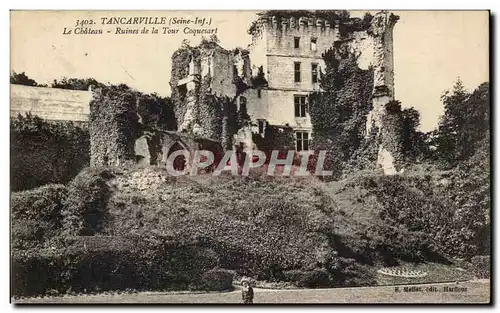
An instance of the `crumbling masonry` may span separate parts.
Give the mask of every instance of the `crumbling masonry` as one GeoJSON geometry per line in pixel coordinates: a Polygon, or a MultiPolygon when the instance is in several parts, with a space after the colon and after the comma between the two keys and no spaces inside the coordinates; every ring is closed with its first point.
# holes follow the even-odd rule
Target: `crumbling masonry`
{"type": "MultiPolygon", "coordinates": [[[[393,29],[399,17],[384,11],[378,13],[370,19],[342,18],[338,16],[312,13],[308,16],[262,16],[251,26],[252,42],[247,49],[226,50],[219,45],[216,38],[204,39],[199,46],[191,47],[187,41],[172,55],[171,98],[175,105],[175,112],[178,128],[176,133],[147,133],[147,127],[141,126],[139,133],[130,138],[134,143],[136,158],[146,164],[160,164],[172,152],[172,148],[189,150],[209,146],[216,151],[263,148],[257,145],[270,140],[265,134],[285,134],[290,141],[283,146],[293,146],[297,150],[308,150],[314,137],[309,112],[309,93],[321,91],[319,83],[321,72],[324,68],[323,53],[334,45],[341,45],[357,55],[360,68],[373,68],[372,111],[367,115],[366,138],[376,143],[378,152],[377,164],[388,174],[397,173],[395,162],[399,155],[399,146],[394,140],[397,123],[388,112],[387,107],[394,97],[393,29]]],[[[90,127],[118,127],[116,123],[106,124],[92,118],[90,127]]],[[[102,141],[107,148],[93,148],[93,151],[115,151],[116,143],[102,141]]],[[[96,163],[110,162],[108,157],[95,157],[96,163]]],[[[113,156],[111,164],[120,163],[118,156],[113,156]]]]}

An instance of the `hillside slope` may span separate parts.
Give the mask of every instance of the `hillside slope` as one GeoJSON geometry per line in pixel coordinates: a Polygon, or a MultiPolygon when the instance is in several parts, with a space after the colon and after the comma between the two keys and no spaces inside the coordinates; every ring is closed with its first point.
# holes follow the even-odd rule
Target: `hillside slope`
{"type": "Polygon", "coordinates": [[[150,167],[141,169],[102,169],[90,168],[83,171],[67,186],[46,187],[13,194],[13,242],[15,270],[20,282],[17,293],[24,294],[40,293],[46,286],[30,292],[23,290],[26,280],[49,281],[56,290],[111,290],[133,288],[148,290],[170,290],[226,287],[199,287],[200,282],[215,277],[227,287],[227,272],[235,278],[247,276],[257,280],[302,287],[328,287],[377,285],[376,268],[431,261],[447,264],[453,255],[449,253],[450,240],[461,240],[456,236],[458,224],[444,192],[447,186],[446,173],[412,173],[396,176],[385,176],[377,172],[361,172],[342,181],[325,183],[313,178],[268,177],[255,173],[249,177],[218,176],[169,177],[163,168],[150,167]],[[49,277],[25,277],[23,273],[31,273],[33,267],[46,267],[43,272],[52,273],[49,277]],[[51,226],[36,221],[59,219],[58,227],[51,226]],[[51,210],[36,209],[38,204],[44,207],[51,204],[51,210]],[[27,219],[37,226],[25,229],[27,219]],[[77,278],[86,275],[85,283],[77,278]],[[32,209],[38,210],[26,215],[32,209]]]}

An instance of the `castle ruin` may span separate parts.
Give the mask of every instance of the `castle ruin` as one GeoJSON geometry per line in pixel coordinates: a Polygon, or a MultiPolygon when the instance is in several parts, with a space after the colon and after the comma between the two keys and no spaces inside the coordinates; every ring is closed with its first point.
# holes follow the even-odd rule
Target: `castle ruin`
{"type": "MultiPolygon", "coordinates": [[[[228,50],[221,47],[216,38],[203,39],[199,46],[191,46],[186,40],[173,55],[170,84],[177,126],[176,131],[159,131],[145,125],[133,107],[139,105],[134,96],[129,94],[126,101],[130,101],[117,116],[104,104],[123,103],[123,95],[116,95],[111,98],[102,94],[100,90],[93,90],[93,100],[88,103],[79,104],[89,120],[90,134],[97,134],[91,139],[92,165],[120,165],[130,161],[144,165],[160,165],[173,152],[180,149],[191,151],[205,147],[221,153],[227,150],[239,151],[253,149],[263,150],[264,145],[277,149],[309,150],[314,139],[313,127],[309,113],[310,102],[309,97],[312,92],[321,92],[320,82],[322,73],[325,69],[323,53],[334,46],[349,50],[357,56],[358,66],[363,69],[371,69],[373,73],[373,87],[369,113],[366,120],[365,137],[378,147],[376,164],[388,174],[397,173],[398,144],[394,140],[397,122],[386,107],[394,98],[393,29],[399,18],[388,11],[379,12],[369,19],[353,18],[342,16],[333,11],[310,12],[294,11],[274,11],[269,14],[263,14],[253,23],[249,32],[252,36],[252,41],[246,49],[238,48],[228,50]],[[115,134],[110,138],[106,138],[105,134],[115,134]],[[132,126],[138,130],[128,131],[132,126]]],[[[32,103],[31,96],[28,102],[23,100],[27,91],[19,95],[15,94],[11,101],[11,115],[27,109],[24,103],[32,103]]],[[[36,99],[39,107],[48,112],[55,102],[46,100],[47,96],[38,94],[47,88],[37,88],[36,99]]],[[[77,95],[81,98],[92,92],[60,91],[77,95]]],[[[78,121],[85,119],[79,114],[78,121]]]]}
{"type": "Polygon", "coordinates": [[[251,29],[252,41],[247,49],[224,50],[216,41],[205,41],[198,47],[182,46],[172,57],[173,68],[171,78],[172,98],[176,106],[180,132],[191,132],[223,142],[224,149],[233,149],[241,145],[245,149],[256,149],[255,134],[266,140],[266,128],[273,127],[282,131],[287,130],[293,134],[291,145],[298,151],[310,149],[310,143],[314,136],[309,110],[309,95],[313,92],[321,92],[319,81],[321,73],[325,68],[323,53],[334,45],[341,46],[356,54],[360,68],[373,68],[372,110],[367,117],[365,137],[375,134],[373,139],[378,145],[377,165],[390,175],[396,173],[394,162],[397,146],[386,143],[392,141],[390,131],[383,130],[384,120],[391,121],[385,106],[394,99],[393,29],[399,18],[390,12],[383,11],[378,13],[367,23],[360,19],[331,19],[314,16],[261,16],[251,29]],[[246,121],[232,124],[237,127],[230,128],[231,115],[246,117],[246,121]],[[219,101],[218,108],[211,107],[210,97],[219,101]],[[207,110],[213,114],[207,116],[207,110]]]}

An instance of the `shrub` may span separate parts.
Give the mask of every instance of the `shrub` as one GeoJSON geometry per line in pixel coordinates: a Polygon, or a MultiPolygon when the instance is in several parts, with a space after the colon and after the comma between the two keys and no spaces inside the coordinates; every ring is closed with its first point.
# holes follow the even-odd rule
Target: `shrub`
{"type": "Polygon", "coordinates": [[[484,256],[475,256],[471,258],[471,269],[474,274],[477,278],[490,278],[490,272],[491,264],[490,266],[491,256],[487,255],[482,255],[484,256]]]}
{"type": "Polygon", "coordinates": [[[329,287],[334,285],[332,280],[330,278],[328,271],[324,269],[316,269],[308,271],[296,270],[285,271],[283,274],[285,281],[291,282],[295,285],[299,287],[313,288],[324,287],[329,287]]]}
{"type": "Polygon", "coordinates": [[[369,286],[373,286],[377,284],[376,274],[373,267],[366,265],[361,264],[354,259],[338,257],[332,268],[329,268],[330,275],[333,285],[341,287],[369,286]]]}
{"type": "Polygon", "coordinates": [[[42,249],[12,250],[12,294],[18,296],[30,296],[47,294],[50,290],[54,290],[61,294],[70,290],[74,292],[88,292],[113,291],[133,289],[138,290],[186,290],[200,282],[206,281],[202,289],[211,290],[222,290],[231,285],[229,277],[223,270],[210,270],[218,265],[213,252],[209,249],[193,245],[183,245],[159,239],[153,240],[142,238],[84,236],[63,240],[64,244],[54,249],[42,249]],[[215,279],[215,282],[208,282],[209,279],[215,279]]]}
{"type": "MultiPolygon", "coordinates": [[[[364,174],[345,181],[338,193],[350,200],[349,211],[357,211],[352,213],[352,217],[356,216],[354,225],[355,229],[349,233],[345,232],[344,240],[351,240],[347,244],[363,257],[367,257],[371,262],[383,261],[387,267],[393,265],[400,259],[407,260],[412,262],[433,261],[444,261],[448,253],[449,239],[456,230],[452,222],[453,210],[447,204],[440,193],[436,191],[437,187],[432,177],[424,175],[408,176],[404,175],[392,176],[364,174]]],[[[349,223],[349,217],[345,217],[342,223],[349,223]]],[[[356,257],[351,254],[346,257],[356,257]]]]}
{"type": "Polygon", "coordinates": [[[36,189],[26,191],[14,192],[11,194],[12,238],[12,248],[29,248],[40,244],[49,238],[59,234],[62,224],[62,217],[61,212],[63,208],[63,203],[67,196],[67,190],[65,186],[53,184],[40,187],[36,189]]]}
{"type": "Polygon", "coordinates": [[[67,188],[63,185],[51,184],[31,190],[17,192],[13,192],[11,196],[11,213],[14,220],[19,219],[42,220],[46,221],[59,222],[61,221],[62,202],[67,198],[67,188]]]}
{"type": "Polygon", "coordinates": [[[200,280],[195,282],[196,283],[191,284],[190,289],[210,291],[228,291],[233,289],[232,283],[233,279],[233,275],[230,271],[223,269],[218,268],[214,268],[202,274],[200,280]]]}
{"type": "Polygon", "coordinates": [[[64,219],[64,230],[66,234],[74,236],[77,235],[92,235],[98,232],[102,229],[105,222],[106,210],[107,202],[111,194],[111,190],[107,183],[114,175],[110,170],[95,168],[86,168],[68,185],[68,195],[64,205],[64,209],[62,212],[64,219]]]}
{"type": "Polygon", "coordinates": [[[448,246],[453,249],[452,252],[456,255],[469,258],[475,255],[490,254],[491,218],[491,193],[490,150],[489,141],[486,141],[476,152],[470,159],[451,171],[448,179],[450,183],[440,188],[444,199],[447,200],[449,210],[453,210],[450,218],[453,231],[451,232],[448,246]]]}
{"type": "Polygon", "coordinates": [[[14,249],[24,249],[33,248],[40,245],[45,242],[45,241],[58,235],[60,230],[55,228],[53,223],[45,221],[41,221],[25,219],[20,219],[18,220],[12,220],[11,227],[11,247],[14,249]]]}

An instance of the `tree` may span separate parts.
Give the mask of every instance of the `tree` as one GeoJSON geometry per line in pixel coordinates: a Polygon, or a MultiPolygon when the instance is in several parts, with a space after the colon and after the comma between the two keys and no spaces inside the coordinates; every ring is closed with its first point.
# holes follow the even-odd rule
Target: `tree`
{"type": "Polygon", "coordinates": [[[420,123],[420,113],[415,108],[411,107],[412,108],[406,108],[401,111],[402,125],[402,145],[403,155],[406,161],[413,161],[425,159],[429,158],[429,149],[426,143],[426,134],[418,130],[420,123]]]}
{"type": "Polygon", "coordinates": [[[483,145],[486,141],[488,150],[489,148],[490,112],[490,108],[489,83],[483,83],[475,90],[472,93],[462,105],[463,124],[459,125],[457,137],[457,152],[459,160],[466,160],[472,157],[483,145]]]}
{"type": "Polygon", "coordinates": [[[469,95],[466,90],[460,78],[458,78],[453,87],[452,91],[445,91],[441,98],[444,106],[445,113],[439,124],[438,133],[436,140],[438,158],[446,165],[450,165],[452,166],[456,164],[458,135],[459,128],[464,122],[464,117],[461,113],[463,104],[469,95]]]}
{"type": "Polygon", "coordinates": [[[137,102],[137,109],[143,125],[147,125],[147,128],[154,130],[175,130],[177,127],[173,106],[171,99],[167,97],[163,97],[155,93],[151,94],[144,94],[140,92],[136,92],[137,102]]]}
{"type": "Polygon", "coordinates": [[[11,74],[10,79],[10,84],[14,84],[37,87],[45,87],[48,85],[40,84],[39,84],[34,80],[28,77],[25,73],[25,72],[20,73],[16,73],[14,70],[11,74]]]}
{"type": "Polygon", "coordinates": [[[67,78],[65,77],[59,81],[58,80],[54,80],[52,84],[52,88],[68,89],[75,90],[85,90],[83,91],[89,90],[89,87],[92,86],[95,88],[101,87],[101,88],[105,86],[106,85],[102,83],[93,78],[84,78],[86,79],[78,78],[67,78]]]}
{"type": "Polygon", "coordinates": [[[479,144],[485,137],[489,130],[490,125],[489,108],[489,83],[482,83],[473,93],[468,93],[465,89],[460,79],[458,79],[451,92],[445,92],[442,97],[445,112],[440,122],[436,137],[437,155],[441,162],[447,166],[453,167],[466,160],[472,156],[477,149],[479,144]]]}
{"type": "Polygon", "coordinates": [[[19,115],[15,118],[10,118],[10,151],[12,156],[11,163],[11,189],[16,190],[28,189],[49,183],[66,183],[75,176],[84,167],[89,166],[89,151],[90,147],[88,130],[75,125],[71,122],[49,122],[29,113],[24,116],[19,115]]]}

